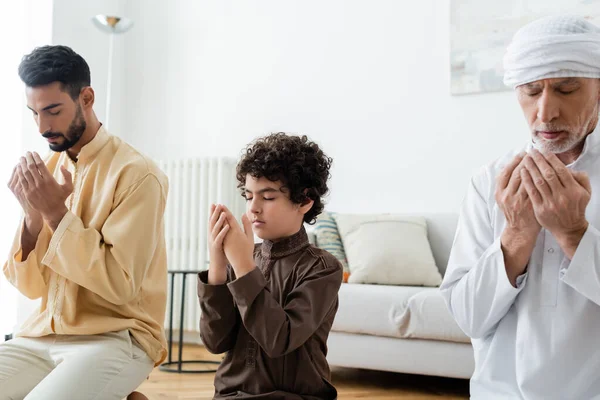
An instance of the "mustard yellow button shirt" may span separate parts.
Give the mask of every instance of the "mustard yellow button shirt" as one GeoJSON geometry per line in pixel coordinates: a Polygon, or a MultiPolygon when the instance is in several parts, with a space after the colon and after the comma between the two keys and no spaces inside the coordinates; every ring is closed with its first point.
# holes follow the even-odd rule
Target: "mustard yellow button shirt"
{"type": "Polygon", "coordinates": [[[163,325],[165,316],[167,289],[167,265],[163,218],[168,189],[168,180],[162,171],[148,158],[117,137],[110,135],[102,126],[94,139],[82,149],[75,164],[65,152],[52,153],[46,161],[48,169],[59,183],[65,182],[59,167],[63,165],[72,173],[74,192],[65,202],[69,210],[54,233],[47,224],[42,227],[34,250],[23,260],[20,240],[23,226],[17,231],[8,260],[2,269],[6,277],[21,293],[32,299],[41,298],[41,306],[23,325],[17,336],[38,337],[54,334],[75,335],[90,335],[128,329],[157,365],[166,357],[166,344],[163,325]]]}

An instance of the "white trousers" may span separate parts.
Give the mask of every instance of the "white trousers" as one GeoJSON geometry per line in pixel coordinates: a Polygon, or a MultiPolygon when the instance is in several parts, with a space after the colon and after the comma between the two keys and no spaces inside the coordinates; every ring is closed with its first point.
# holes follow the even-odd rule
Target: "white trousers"
{"type": "Polygon", "coordinates": [[[55,335],[39,338],[16,338],[0,345],[0,400],[121,400],[138,387],[147,378],[155,364],[146,353],[130,335],[128,331],[122,331],[96,335],[55,335]]]}

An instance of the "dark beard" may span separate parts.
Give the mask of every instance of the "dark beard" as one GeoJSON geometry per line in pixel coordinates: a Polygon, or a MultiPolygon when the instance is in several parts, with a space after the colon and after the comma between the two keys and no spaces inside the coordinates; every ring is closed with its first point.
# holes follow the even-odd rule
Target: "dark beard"
{"type": "Polygon", "coordinates": [[[42,135],[45,138],[62,136],[64,140],[62,143],[53,143],[49,144],[50,150],[57,152],[63,152],[73,147],[80,139],[86,129],[87,125],[82,113],[81,107],[78,105],[75,117],[69,125],[66,135],[58,132],[47,132],[42,135]]]}

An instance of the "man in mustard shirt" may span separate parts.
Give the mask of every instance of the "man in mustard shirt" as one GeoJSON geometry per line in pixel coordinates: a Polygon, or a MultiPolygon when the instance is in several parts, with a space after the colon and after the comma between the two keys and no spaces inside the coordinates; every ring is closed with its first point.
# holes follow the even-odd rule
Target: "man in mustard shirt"
{"type": "Polygon", "coordinates": [[[0,399],[52,400],[121,399],[131,393],[165,357],[166,351],[163,323],[166,306],[167,267],[163,217],[168,188],[167,178],[152,161],[118,138],[110,135],[98,120],[93,110],[95,95],[90,85],[90,69],[83,58],[66,46],[43,46],[24,57],[19,67],[19,74],[26,87],[27,105],[52,152],[43,160],[35,153],[27,153],[15,167],[8,186],[22,206],[24,215],[3,271],[9,281],[23,294],[32,299],[41,299],[41,306],[23,325],[14,339],[0,345],[0,399]]]}

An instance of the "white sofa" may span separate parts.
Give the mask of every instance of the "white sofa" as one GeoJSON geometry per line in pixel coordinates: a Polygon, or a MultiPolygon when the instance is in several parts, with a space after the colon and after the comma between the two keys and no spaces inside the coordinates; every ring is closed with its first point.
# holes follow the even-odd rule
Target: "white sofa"
{"type": "MultiPolygon", "coordinates": [[[[473,350],[469,339],[458,327],[449,313],[437,288],[424,287],[351,284],[342,284],[339,295],[339,308],[328,342],[328,358],[330,365],[336,366],[470,379],[474,368],[473,350]]],[[[428,237],[436,263],[442,275],[445,271],[455,232],[458,215],[453,214],[420,214],[427,219],[428,237]]]]}

